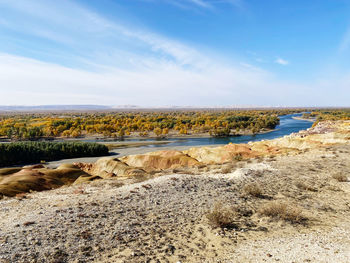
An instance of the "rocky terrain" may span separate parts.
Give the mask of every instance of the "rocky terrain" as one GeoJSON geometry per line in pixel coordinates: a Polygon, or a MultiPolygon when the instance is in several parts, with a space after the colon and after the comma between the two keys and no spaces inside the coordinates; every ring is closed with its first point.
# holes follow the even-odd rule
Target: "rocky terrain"
{"type": "Polygon", "coordinates": [[[184,151],[166,151],[115,158],[104,158],[92,164],[80,163],[49,169],[37,166],[0,171],[0,193],[4,196],[0,203],[0,262],[350,262],[350,227],[347,223],[350,219],[350,122],[322,122],[312,129],[271,141],[257,142],[245,145],[232,145],[195,148],[184,151]]]}

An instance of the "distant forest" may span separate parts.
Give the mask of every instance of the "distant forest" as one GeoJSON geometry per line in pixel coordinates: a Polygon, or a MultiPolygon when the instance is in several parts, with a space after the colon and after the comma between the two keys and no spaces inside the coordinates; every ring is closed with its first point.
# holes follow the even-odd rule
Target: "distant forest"
{"type": "Polygon", "coordinates": [[[182,135],[191,134],[207,134],[213,136],[225,136],[237,134],[248,131],[254,134],[259,132],[264,129],[273,129],[279,124],[279,120],[278,116],[302,111],[302,109],[298,110],[281,109],[283,110],[206,110],[188,111],[184,110],[172,111],[138,111],[107,113],[95,112],[97,113],[40,113],[12,114],[0,115],[0,137],[15,140],[36,140],[42,138],[54,138],[58,137],[71,138],[76,138],[97,135],[114,138],[120,138],[131,135],[145,137],[150,136],[165,137],[171,134],[178,134],[182,135]]]}
{"type": "Polygon", "coordinates": [[[0,144],[0,167],[22,164],[33,163],[44,161],[49,161],[61,159],[84,157],[104,156],[108,155],[108,148],[104,145],[95,143],[77,142],[16,142],[12,143],[4,143],[0,144]]]}
{"type": "Polygon", "coordinates": [[[327,120],[350,120],[350,108],[346,108],[348,109],[330,109],[314,110],[309,113],[304,113],[303,116],[305,118],[312,118],[316,119],[316,123],[320,121],[327,120]]]}

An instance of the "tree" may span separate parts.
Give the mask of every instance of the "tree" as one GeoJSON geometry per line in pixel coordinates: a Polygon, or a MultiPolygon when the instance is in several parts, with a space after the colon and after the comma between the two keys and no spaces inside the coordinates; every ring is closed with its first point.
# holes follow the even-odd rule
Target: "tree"
{"type": "Polygon", "coordinates": [[[164,128],[162,131],[163,136],[164,135],[168,135],[169,131],[169,129],[168,128],[164,128]]]}
{"type": "Polygon", "coordinates": [[[156,135],[158,137],[162,134],[162,130],[159,128],[155,128],[153,131],[156,135]]]}

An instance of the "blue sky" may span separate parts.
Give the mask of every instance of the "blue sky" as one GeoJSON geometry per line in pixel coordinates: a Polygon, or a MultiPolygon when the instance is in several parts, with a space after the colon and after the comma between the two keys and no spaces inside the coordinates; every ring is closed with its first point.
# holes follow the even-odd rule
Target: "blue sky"
{"type": "Polygon", "coordinates": [[[158,106],[251,106],[350,106],[350,2],[345,0],[315,0],[309,1],[255,0],[68,0],[0,0],[0,105],[86,104],[158,106]]]}

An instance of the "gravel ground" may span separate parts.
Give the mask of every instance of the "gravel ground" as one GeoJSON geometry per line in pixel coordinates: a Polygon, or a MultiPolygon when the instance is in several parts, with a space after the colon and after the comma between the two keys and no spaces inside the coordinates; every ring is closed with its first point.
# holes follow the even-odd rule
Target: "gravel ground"
{"type": "Polygon", "coordinates": [[[331,177],[335,173],[344,173],[350,177],[349,146],[334,146],[327,149],[308,151],[299,155],[273,158],[235,163],[231,172],[221,173],[222,166],[205,167],[201,170],[192,172],[197,174],[170,174],[134,184],[120,186],[117,181],[109,180],[94,181],[86,185],[66,187],[50,191],[29,194],[22,198],[8,198],[0,201],[0,262],[334,262],[341,263],[350,262],[349,225],[350,213],[350,189],[349,182],[338,182],[331,177]],[[274,200],[282,200],[300,206],[308,219],[306,224],[294,224],[281,220],[264,217],[259,214],[259,207],[274,200]],[[237,216],[235,229],[213,228],[206,216],[211,208],[218,202],[225,205],[244,208],[237,216]],[[242,195],[242,188],[250,182],[256,182],[262,187],[264,195],[259,198],[242,195]],[[308,184],[310,188],[301,189],[295,185],[297,181],[308,184]]]}

